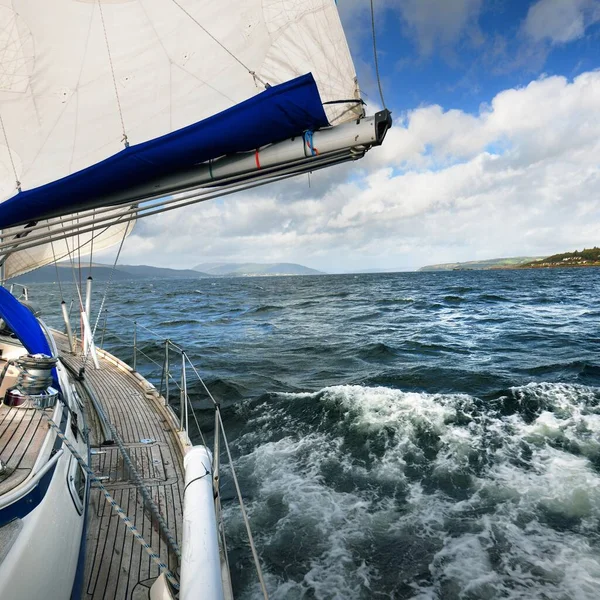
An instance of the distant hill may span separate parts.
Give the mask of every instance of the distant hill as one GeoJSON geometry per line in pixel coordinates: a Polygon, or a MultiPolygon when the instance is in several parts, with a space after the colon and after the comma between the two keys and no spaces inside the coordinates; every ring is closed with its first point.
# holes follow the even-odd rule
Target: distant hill
{"type": "MultiPolygon", "coordinates": [[[[188,269],[183,270],[155,267],[143,265],[119,265],[114,271],[112,277],[113,281],[138,279],[159,278],[167,278],[174,279],[210,277],[206,273],[188,269]]],[[[57,281],[57,273],[55,265],[49,265],[9,280],[22,283],[44,283],[57,281]]],[[[113,270],[112,266],[93,263],[91,271],[91,275],[95,281],[107,281],[110,277],[113,270]]],[[[61,281],[72,282],[71,264],[62,262],[58,264],[59,274],[61,281]]],[[[89,270],[86,265],[82,270],[82,276],[87,278],[89,270]]]]}
{"type": "Polygon", "coordinates": [[[573,252],[568,252],[554,255],[532,262],[520,266],[523,268],[546,268],[569,267],[579,267],[600,266],[600,248],[595,247],[591,249],[584,249],[580,252],[576,250],[573,252]]]}
{"type": "Polygon", "coordinates": [[[543,257],[513,257],[511,258],[502,258],[479,261],[460,262],[429,265],[420,268],[419,271],[443,271],[466,270],[482,270],[502,268],[515,268],[538,261],[543,259],[543,257]]]}
{"type": "Polygon", "coordinates": [[[194,269],[184,269],[162,268],[144,265],[119,265],[118,270],[141,277],[148,278],[177,278],[179,279],[186,278],[210,277],[207,273],[194,269]]]}
{"type": "Polygon", "coordinates": [[[203,272],[212,276],[254,276],[277,275],[311,275],[324,274],[320,271],[309,268],[302,265],[291,263],[203,263],[194,267],[194,270],[203,272]]]}

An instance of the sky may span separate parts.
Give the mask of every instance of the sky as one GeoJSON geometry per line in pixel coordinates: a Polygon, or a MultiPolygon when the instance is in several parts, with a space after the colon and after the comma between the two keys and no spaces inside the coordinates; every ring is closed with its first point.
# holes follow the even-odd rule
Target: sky
{"type": "MultiPolygon", "coordinates": [[[[428,264],[514,256],[540,256],[600,245],[600,0],[374,0],[380,74],[386,106],[392,111],[394,123],[382,147],[372,149],[363,160],[316,173],[285,183],[140,221],[123,248],[120,263],[186,268],[205,262],[295,262],[330,273],[375,269],[406,271],[428,264]]],[[[337,0],[338,7],[369,114],[381,109],[374,68],[369,1],[365,0],[337,0]]]]}

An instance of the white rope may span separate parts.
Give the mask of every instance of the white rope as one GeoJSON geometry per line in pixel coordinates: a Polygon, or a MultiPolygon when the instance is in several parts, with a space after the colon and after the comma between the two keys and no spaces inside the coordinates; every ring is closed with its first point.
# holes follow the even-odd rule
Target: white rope
{"type": "Polygon", "coordinates": [[[109,42],[102,7],[102,0],[98,0],[98,4],[104,35],[112,77],[116,98],[120,118],[122,129],[123,137],[121,141],[124,142],[126,149],[129,145],[128,138],[126,133],[123,114],[117,85],[109,42]]]}

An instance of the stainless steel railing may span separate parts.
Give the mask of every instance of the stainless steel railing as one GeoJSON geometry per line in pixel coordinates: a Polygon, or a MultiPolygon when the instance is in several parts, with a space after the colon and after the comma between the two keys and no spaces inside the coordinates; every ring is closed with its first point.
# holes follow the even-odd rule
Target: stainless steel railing
{"type": "Polygon", "coordinates": [[[141,373],[141,369],[150,364],[160,369],[160,382],[158,386],[159,394],[165,399],[165,403],[177,420],[180,431],[184,431],[189,438],[189,418],[191,412],[198,433],[204,445],[206,445],[204,436],[195,413],[193,409],[188,391],[189,374],[193,374],[200,382],[213,404],[217,403],[206,387],[196,368],[192,363],[187,353],[179,344],[144,325],[134,319],[105,308],[101,316],[102,328],[98,346],[105,350],[109,340],[115,340],[132,351],[131,367],[146,377],[151,377],[146,373],[141,373]],[[109,311],[111,316],[128,321],[132,324],[131,337],[124,337],[107,328],[109,316],[109,311]],[[163,346],[162,361],[157,360],[148,354],[148,347],[153,341],[163,346]],[[140,332],[151,335],[151,340],[144,339],[140,332]],[[177,395],[179,400],[177,408],[179,414],[173,410],[177,401],[177,395]]]}

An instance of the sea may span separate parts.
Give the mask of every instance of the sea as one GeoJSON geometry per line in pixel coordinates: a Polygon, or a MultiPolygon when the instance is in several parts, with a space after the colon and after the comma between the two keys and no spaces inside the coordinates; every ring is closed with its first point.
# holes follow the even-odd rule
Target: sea
{"type": "MultiPolygon", "coordinates": [[[[271,599],[535,599],[554,600],[600,598],[600,269],[519,270],[165,280],[117,281],[111,285],[98,321],[97,335],[107,349],[131,363],[134,320],[137,324],[137,369],[160,387],[165,337],[182,346],[220,405],[271,599]]],[[[224,469],[222,491],[234,588],[237,598],[262,599],[229,470],[224,469]]],[[[202,384],[188,371],[188,386],[199,424],[208,443],[212,443],[213,419],[202,384]]],[[[31,296],[49,322],[59,326],[60,291],[55,284],[30,285],[31,296]]],[[[106,283],[96,283],[94,304],[97,312],[106,283]]],[[[190,416],[191,435],[198,444],[201,439],[190,416]]],[[[63,284],[62,291],[69,303],[73,290],[63,284]]],[[[180,402],[171,385],[173,406],[180,402]]]]}

